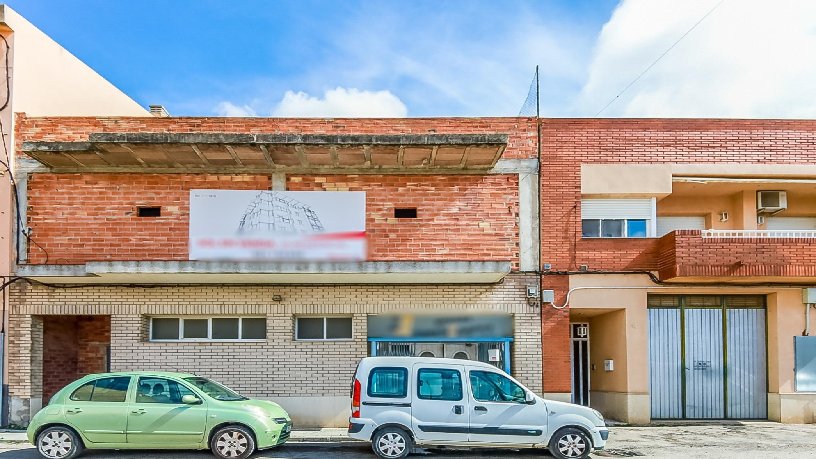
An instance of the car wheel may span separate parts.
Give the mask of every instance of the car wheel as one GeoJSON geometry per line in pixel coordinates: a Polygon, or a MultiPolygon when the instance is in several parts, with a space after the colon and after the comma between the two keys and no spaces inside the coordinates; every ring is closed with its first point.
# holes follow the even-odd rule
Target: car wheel
{"type": "Polygon", "coordinates": [[[73,430],[67,427],[61,426],[55,426],[45,429],[39,433],[36,439],[36,446],[39,453],[42,457],[49,459],[70,459],[79,456],[84,450],[84,446],[81,440],[73,430]]]}
{"type": "Polygon", "coordinates": [[[248,429],[242,426],[235,425],[221,428],[215,432],[211,439],[210,446],[212,452],[216,457],[226,459],[245,459],[254,453],[256,447],[253,435],[248,429]]]}
{"type": "Polygon", "coordinates": [[[402,429],[398,428],[385,428],[376,433],[372,440],[372,447],[374,452],[378,457],[386,459],[397,459],[407,457],[410,453],[413,447],[412,441],[410,435],[402,429]]]}
{"type": "Polygon", "coordinates": [[[570,427],[564,428],[556,432],[551,439],[549,445],[549,450],[552,455],[559,459],[584,459],[588,457],[592,449],[592,442],[585,432],[579,429],[570,427]]]}

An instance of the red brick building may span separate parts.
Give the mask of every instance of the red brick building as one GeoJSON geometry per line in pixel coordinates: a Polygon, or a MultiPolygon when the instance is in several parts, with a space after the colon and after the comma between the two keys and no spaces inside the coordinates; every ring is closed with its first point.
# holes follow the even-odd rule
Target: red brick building
{"type": "Polygon", "coordinates": [[[794,339],[805,331],[807,307],[802,288],[813,286],[816,231],[816,123],[811,121],[673,120],[575,120],[519,118],[357,120],[194,118],[19,118],[16,128],[22,220],[32,231],[21,241],[17,275],[29,280],[12,286],[10,329],[12,419],[22,422],[64,381],[52,378],[56,368],[78,375],[92,368],[192,370],[219,379],[248,395],[277,399],[303,424],[343,425],[347,414],[347,384],[356,361],[364,355],[405,353],[479,359],[493,362],[546,396],[590,404],[612,418],[638,423],[660,418],[754,418],[813,423],[813,395],[799,366],[811,341],[794,339]],[[365,193],[364,219],[368,245],[363,261],[333,263],[191,260],[192,197],[196,190],[365,193]],[[419,329],[439,318],[462,330],[494,325],[465,335],[449,329],[421,339],[419,329]],[[396,315],[413,324],[414,333],[383,335],[377,328],[396,315]],[[214,338],[230,319],[242,330],[233,340],[214,338]],[[260,323],[264,332],[244,339],[243,333],[260,323]],[[315,402],[325,407],[325,413],[311,414],[315,402]],[[202,325],[205,334],[184,334],[202,325]],[[71,335],[63,323],[79,324],[71,335]]]}

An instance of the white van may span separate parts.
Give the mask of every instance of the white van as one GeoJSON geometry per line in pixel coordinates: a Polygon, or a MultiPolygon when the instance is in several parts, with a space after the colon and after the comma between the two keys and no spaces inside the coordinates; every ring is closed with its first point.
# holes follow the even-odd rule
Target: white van
{"type": "Polygon", "coordinates": [[[352,411],[348,431],[350,437],[371,442],[374,451],[379,457],[391,459],[406,457],[415,445],[490,447],[547,447],[555,458],[587,458],[593,449],[601,450],[609,436],[602,415],[596,410],[573,404],[545,400],[537,396],[504,372],[486,363],[466,360],[416,357],[369,357],[361,360],[355,374],[352,387],[352,411]]]}

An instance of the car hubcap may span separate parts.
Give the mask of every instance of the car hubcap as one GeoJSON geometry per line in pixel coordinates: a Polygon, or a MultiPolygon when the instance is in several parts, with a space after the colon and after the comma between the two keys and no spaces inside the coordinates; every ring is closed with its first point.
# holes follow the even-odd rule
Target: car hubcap
{"type": "Polygon", "coordinates": [[[66,456],[71,451],[73,444],[70,436],[65,431],[53,431],[41,437],[38,447],[39,452],[44,456],[48,458],[61,458],[66,456]]]}
{"type": "Polygon", "coordinates": [[[584,440],[581,436],[574,434],[569,434],[562,437],[561,438],[558,443],[558,449],[565,457],[580,457],[586,449],[586,444],[584,440]]]}
{"type": "Polygon", "coordinates": [[[388,457],[398,457],[405,451],[406,447],[405,439],[401,435],[394,433],[387,433],[381,437],[378,442],[378,450],[384,455],[388,457]]]}
{"type": "Polygon", "coordinates": [[[237,431],[232,431],[222,434],[217,440],[216,447],[222,457],[237,457],[246,452],[248,445],[248,440],[243,434],[237,431]]]}

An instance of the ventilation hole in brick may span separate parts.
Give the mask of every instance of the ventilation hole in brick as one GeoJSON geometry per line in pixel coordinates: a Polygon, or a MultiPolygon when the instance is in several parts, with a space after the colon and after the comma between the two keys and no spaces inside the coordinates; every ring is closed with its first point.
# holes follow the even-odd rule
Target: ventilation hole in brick
{"type": "Polygon", "coordinates": [[[394,218],[417,218],[417,208],[394,208],[394,218]]]}
{"type": "Polygon", "coordinates": [[[156,206],[156,207],[137,207],[138,213],[138,217],[161,217],[161,207],[156,206]]]}

